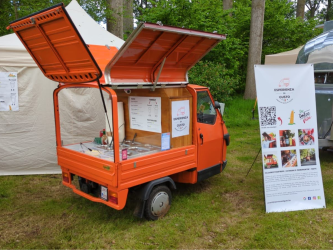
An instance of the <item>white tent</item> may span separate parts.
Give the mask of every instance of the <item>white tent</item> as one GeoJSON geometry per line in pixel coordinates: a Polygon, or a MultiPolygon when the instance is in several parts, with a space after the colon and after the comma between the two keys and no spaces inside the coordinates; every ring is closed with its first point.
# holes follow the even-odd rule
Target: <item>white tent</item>
{"type": "Polygon", "coordinates": [[[303,46],[301,46],[293,50],[280,53],[276,54],[266,55],[265,58],[265,65],[278,64],[295,64],[296,62],[299,51],[301,50],[303,46]]]}
{"type": "MultiPolygon", "coordinates": [[[[0,37],[0,72],[18,72],[18,78],[19,106],[19,111],[0,112],[0,175],[16,175],[39,174],[61,173],[60,167],[57,165],[56,152],[55,132],[53,108],[53,91],[58,84],[46,78],[40,70],[15,34],[0,37]]],[[[115,46],[114,47],[120,48],[124,42],[123,40],[110,33],[105,30],[88,15],[79,5],[76,0],[72,0],[66,9],[86,44],[115,46]]]]}

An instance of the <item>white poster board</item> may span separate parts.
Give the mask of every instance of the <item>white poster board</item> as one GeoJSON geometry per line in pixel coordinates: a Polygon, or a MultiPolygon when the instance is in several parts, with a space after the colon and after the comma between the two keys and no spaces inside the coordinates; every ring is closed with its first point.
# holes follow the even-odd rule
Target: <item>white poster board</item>
{"type": "Polygon", "coordinates": [[[190,117],[189,106],[189,100],[184,100],[180,101],[173,101],[172,104],[172,138],[188,135],[189,133],[189,121],[190,117]]]}
{"type": "Polygon", "coordinates": [[[129,104],[130,126],[131,129],[135,129],[152,132],[161,133],[161,97],[149,97],[129,96],[129,104]]]}
{"type": "Polygon", "coordinates": [[[263,170],[266,212],[278,212],[322,208],[326,208],[322,179],[319,157],[317,122],[313,65],[308,64],[304,65],[255,65],[255,71],[256,85],[258,102],[260,131],[262,146],[263,170]]]}
{"type": "Polygon", "coordinates": [[[19,111],[18,96],[17,73],[18,72],[0,72],[0,111],[19,111]]]}

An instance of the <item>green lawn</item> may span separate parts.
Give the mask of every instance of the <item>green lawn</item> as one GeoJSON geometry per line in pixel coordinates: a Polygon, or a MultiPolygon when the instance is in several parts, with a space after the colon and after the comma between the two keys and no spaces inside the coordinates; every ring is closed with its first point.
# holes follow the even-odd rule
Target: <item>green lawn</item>
{"type": "Polygon", "coordinates": [[[249,174],[245,177],[260,147],[260,141],[258,120],[251,120],[254,101],[246,101],[237,98],[227,104],[224,117],[231,137],[231,143],[227,152],[228,165],[223,173],[194,185],[178,185],[177,190],[173,192],[173,202],[169,213],[163,218],[154,222],[138,219],[132,215],[135,205],[131,197],[123,210],[118,211],[104,205],[92,202],[77,195],[62,185],[60,175],[18,176],[10,176],[0,177],[0,249],[22,248],[26,249],[77,248],[83,249],[112,248],[150,249],[181,248],[186,249],[211,248],[269,248],[282,249],[290,248],[333,249],[333,169],[332,152],[320,152],[320,157],[324,183],[327,208],[323,209],[280,213],[265,214],[262,174],[261,153],[249,174]]]}

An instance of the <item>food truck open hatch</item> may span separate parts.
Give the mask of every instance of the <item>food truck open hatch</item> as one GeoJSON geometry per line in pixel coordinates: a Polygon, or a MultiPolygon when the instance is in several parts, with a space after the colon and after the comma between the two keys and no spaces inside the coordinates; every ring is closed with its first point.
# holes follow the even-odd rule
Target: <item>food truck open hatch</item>
{"type": "Polygon", "coordinates": [[[72,22],[63,5],[60,4],[11,23],[9,27],[13,29],[46,77],[60,83],[54,94],[54,106],[58,163],[61,167],[64,185],[73,189],[74,192],[94,202],[99,202],[119,210],[125,206],[129,190],[136,191],[139,198],[135,214],[140,217],[155,220],[165,215],[169,209],[172,201],[171,190],[176,188],[176,182],[193,184],[222,172],[226,165],[226,148],[230,141],[229,135],[221,114],[218,110],[219,104],[214,101],[207,87],[188,84],[187,71],[224,38],[224,35],[146,23],[141,23],[119,50],[115,47],[86,45],[72,22]],[[80,120],[70,127],[77,126],[73,137],[64,129],[68,115],[63,115],[61,109],[63,100],[62,93],[74,92],[77,102],[84,97],[82,90],[101,92],[106,114],[97,115],[99,109],[88,111],[98,105],[84,101],[71,106],[73,110],[71,116],[78,116],[83,111],[89,112],[83,117],[96,117],[88,120],[93,125],[96,119],[104,126],[109,137],[108,145],[99,145],[98,137],[92,140],[99,132],[99,127],[89,126],[80,120]],[[105,68],[103,74],[100,68],[105,68]]]}

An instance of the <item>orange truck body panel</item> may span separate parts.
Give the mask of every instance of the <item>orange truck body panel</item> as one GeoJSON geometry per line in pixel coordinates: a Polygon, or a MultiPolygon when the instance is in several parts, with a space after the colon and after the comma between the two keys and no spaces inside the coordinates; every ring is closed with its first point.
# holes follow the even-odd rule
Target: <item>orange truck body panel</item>
{"type": "Polygon", "coordinates": [[[227,129],[220,113],[218,111],[214,124],[208,124],[197,122],[197,94],[202,91],[206,91],[213,103],[213,98],[206,87],[195,85],[186,85],[187,90],[192,96],[192,144],[135,158],[120,161],[119,152],[119,133],[115,130],[113,136],[114,148],[114,162],[95,157],[63,147],[61,140],[58,93],[64,89],[73,87],[78,88],[101,88],[98,82],[107,83],[109,87],[103,87],[103,91],[107,92],[112,102],[112,128],[118,128],[117,95],[111,85],[152,84],[157,82],[168,84],[187,84],[187,73],[190,68],[216,45],[220,40],[225,39],[224,35],[215,34],[152,24],[141,24],[120,50],[110,47],[84,44],[83,40],[73,24],[63,5],[61,4],[11,23],[9,27],[13,29],[18,36],[45,76],[52,80],[60,82],[59,86],[54,92],[54,107],[58,163],[61,167],[63,174],[63,185],[72,188],[75,193],[95,202],[99,202],[119,210],[125,206],[129,189],[167,176],[171,177],[175,182],[196,183],[200,172],[214,166],[215,171],[217,166],[221,172],[226,163],[227,129]],[[73,174],[108,188],[109,193],[118,199],[115,203],[90,195],[80,190],[73,184],[71,178],[73,174]],[[100,68],[106,69],[104,75],[100,68]]]}

